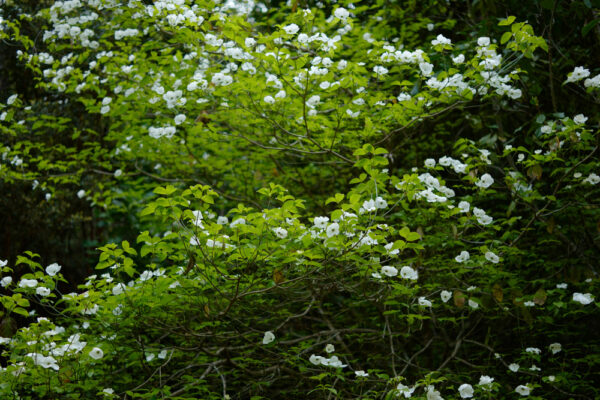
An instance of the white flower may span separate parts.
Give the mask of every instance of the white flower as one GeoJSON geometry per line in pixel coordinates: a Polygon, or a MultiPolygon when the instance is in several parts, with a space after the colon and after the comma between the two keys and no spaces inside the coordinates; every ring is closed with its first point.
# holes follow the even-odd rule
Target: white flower
{"type": "Polygon", "coordinates": [[[104,354],[102,350],[100,348],[96,347],[94,347],[91,351],[90,349],[89,356],[92,358],[96,360],[98,360],[102,358],[104,354]]]}
{"type": "Polygon", "coordinates": [[[273,230],[277,237],[281,239],[285,239],[287,236],[288,232],[284,228],[278,227],[274,229],[273,230]]]}
{"type": "Polygon", "coordinates": [[[78,198],[83,198],[85,195],[85,190],[82,189],[78,191],[77,194],[78,198]]]}
{"type": "Polygon", "coordinates": [[[54,276],[61,270],[61,266],[60,265],[56,263],[51,263],[53,264],[48,265],[45,270],[48,275],[50,276],[54,276]]]}
{"type": "Polygon", "coordinates": [[[510,371],[517,373],[519,369],[520,368],[519,364],[513,363],[511,363],[508,367],[510,371]]]}
{"type": "Polygon", "coordinates": [[[431,44],[434,46],[439,45],[451,45],[451,40],[445,37],[441,34],[440,34],[435,38],[437,39],[432,40],[431,44]]]}
{"type": "Polygon", "coordinates": [[[479,307],[479,304],[473,300],[471,299],[468,300],[468,304],[471,308],[476,309],[480,308],[479,307]]]}
{"type": "Polygon", "coordinates": [[[391,266],[383,266],[381,269],[381,273],[386,276],[391,277],[397,276],[398,272],[398,271],[395,267],[391,266]]]}
{"type": "Polygon", "coordinates": [[[116,177],[120,177],[122,175],[122,171],[121,169],[117,169],[114,173],[115,178],[116,177]]]}
{"type": "Polygon", "coordinates": [[[372,212],[376,210],[376,205],[374,200],[370,199],[363,202],[362,209],[366,212],[372,212]]]}
{"type": "Polygon", "coordinates": [[[408,398],[412,397],[412,393],[413,393],[415,389],[414,385],[413,387],[409,387],[404,385],[401,383],[399,383],[396,388],[396,390],[406,398],[408,398]]]}
{"type": "Polygon", "coordinates": [[[436,163],[435,159],[429,158],[424,161],[424,163],[425,167],[430,168],[431,168],[435,167],[436,163]]]}
{"type": "Polygon", "coordinates": [[[109,394],[114,394],[114,389],[110,388],[106,388],[101,392],[109,394]]]}
{"type": "Polygon", "coordinates": [[[112,289],[112,293],[116,296],[124,292],[126,288],[126,286],[122,283],[117,283],[112,289]]]}
{"type": "Polygon", "coordinates": [[[333,344],[327,344],[325,348],[325,351],[328,353],[333,353],[335,350],[335,348],[333,344]]]}
{"type": "Polygon", "coordinates": [[[411,99],[411,95],[407,93],[400,93],[397,97],[398,102],[401,102],[406,101],[411,99]]]}
{"type": "Polygon", "coordinates": [[[490,251],[489,251],[485,253],[485,258],[489,261],[493,263],[498,263],[499,261],[499,257],[494,253],[490,251]]]}
{"type": "Polygon", "coordinates": [[[465,56],[462,54],[457,55],[459,56],[453,57],[452,56],[452,60],[454,64],[462,64],[465,60],[465,56]]]}
{"type": "Polygon", "coordinates": [[[18,94],[14,94],[12,95],[7,99],[7,103],[5,104],[9,105],[13,104],[16,100],[18,96],[18,94]]]}
{"type": "Polygon", "coordinates": [[[483,390],[489,391],[491,389],[490,385],[491,386],[494,380],[494,378],[489,377],[491,376],[481,375],[480,378],[478,385],[481,386],[483,386],[483,390]]]}
{"type": "Polygon", "coordinates": [[[362,370],[356,370],[358,371],[354,371],[356,376],[359,377],[368,377],[369,374],[362,370]]]}
{"type": "Polygon", "coordinates": [[[482,175],[479,181],[475,183],[475,185],[481,188],[487,188],[491,186],[494,182],[494,180],[491,175],[486,173],[487,174],[482,175]]]}
{"type": "Polygon", "coordinates": [[[283,29],[287,34],[292,35],[296,34],[299,30],[299,26],[293,23],[283,27],[283,29]]]}
{"type": "Polygon", "coordinates": [[[381,274],[377,272],[374,272],[370,275],[375,279],[380,279],[382,278],[381,274]]]}
{"type": "Polygon", "coordinates": [[[581,294],[583,293],[573,293],[573,301],[575,301],[581,303],[582,305],[586,305],[590,304],[594,301],[594,297],[589,293],[581,294]]]}
{"type": "Polygon", "coordinates": [[[589,119],[582,114],[577,114],[573,119],[573,121],[577,124],[586,124],[584,123],[589,119]]]}
{"type": "Polygon", "coordinates": [[[373,68],[373,72],[378,75],[386,75],[389,71],[388,69],[382,66],[376,66],[373,68]]]}
{"type": "Polygon", "coordinates": [[[562,349],[562,345],[559,343],[553,343],[549,345],[549,348],[553,355],[559,353],[562,349]]]}
{"type": "Polygon", "coordinates": [[[314,354],[312,354],[309,359],[310,362],[315,365],[321,365],[323,361],[325,358],[321,356],[318,356],[314,354]]]}
{"type": "Polygon", "coordinates": [[[34,288],[38,285],[38,281],[34,279],[22,279],[19,283],[19,285],[18,286],[22,288],[34,288]]]}
{"type": "Polygon", "coordinates": [[[110,110],[110,106],[106,105],[106,106],[101,107],[100,113],[103,114],[105,114],[109,112],[110,110]]]}
{"type": "Polygon", "coordinates": [[[314,224],[317,228],[322,229],[326,229],[329,218],[324,216],[319,216],[321,217],[315,217],[313,221],[314,224]]]}
{"type": "Polygon", "coordinates": [[[339,224],[334,222],[327,227],[326,232],[326,233],[328,237],[332,237],[338,235],[339,233],[339,224]]]}
{"type": "Polygon", "coordinates": [[[440,296],[442,300],[444,303],[448,302],[451,297],[452,297],[452,293],[450,291],[444,290],[440,293],[440,296]]]}
{"type": "Polygon", "coordinates": [[[474,394],[474,392],[473,387],[469,384],[463,384],[459,386],[458,390],[461,397],[462,398],[472,398],[474,394]]]}
{"type": "Polygon", "coordinates": [[[425,62],[422,62],[418,64],[421,71],[421,73],[425,76],[429,76],[432,74],[433,70],[433,65],[429,63],[425,62]]]}
{"type": "Polygon", "coordinates": [[[45,287],[40,286],[36,288],[36,294],[40,296],[45,296],[43,297],[50,295],[51,291],[51,290],[45,287]]]}
{"type": "Polygon", "coordinates": [[[180,125],[182,123],[186,120],[186,116],[183,114],[178,114],[178,115],[174,117],[174,121],[176,125],[180,125]]]}
{"type": "Polygon", "coordinates": [[[594,185],[600,183],[600,176],[594,173],[590,173],[590,174],[588,177],[583,180],[583,182],[588,183],[594,185]]]}
{"type": "Polygon", "coordinates": [[[541,350],[538,348],[533,347],[529,347],[525,349],[525,352],[532,354],[541,354],[541,350]]]}
{"type": "Polygon", "coordinates": [[[434,386],[433,385],[429,385],[428,387],[427,385],[427,390],[426,394],[427,396],[427,400],[443,400],[443,398],[441,396],[439,391],[435,390],[434,386]]]}
{"type": "Polygon", "coordinates": [[[470,257],[470,255],[468,251],[462,251],[459,255],[455,257],[455,260],[460,263],[467,261],[470,257]]]}
{"type": "Polygon", "coordinates": [[[12,277],[8,276],[6,276],[0,280],[0,284],[2,287],[6,287],[12,283],[12,277]]]}
{"type": "Polygon", "coordinates": [[[567,283],[560,283],[556,285],[556,288],[559,289],[567,289],[568,285],[567,283]]]}
{"type": "Polygon", "coordinates": [[[320,96],[318,95],[314,95],[310,97],[306,102],[307,107],[314,109],[320,102],[320,96]]]}
{"type": "Polygon", "coordinates": [[[334,12],[334,16],[342,21],[344,21],[344,23],[349,16],[349,11],[342,7],[338,7],[334,12]]]}
{"type": "Polygon", "coordinates": [[[375,200],[375,207],[379,209],[383,209],[387,207],[388,205],[386,201],[381,197],[377,197],[375,200]]]}
{"type": "Polygon", "coordinates": [[[515,392],[516,392],[522,396],[527,396],[530,394],[531,390],[528,386],[522,385],[520,385],[515,388],[515,392]]]}
{"type": "Polygon", "coordinates": [[[426,26],[428,31],[433,31],[433,30],[435,26],[433,23],[428,23],[426,26]]]}
{"type": "Polygon", "coordinates": [[[159,358],[157,359],[164,359],[166,358],[168,353],[166,349],[162,350],[162,351],[158,353],[157,357],[159,358]]]}
{"type": "Polygon", "coordinates": [[[273,104],[275,103],[275,99],[272,96],[268,95],[264,97],[263,101],[268,104],[273,104]]]}
{"type": "Polygon", "coordinates": [[[532,301],[525,301],[524,304],[525,307],[534,307],[535,305],[536,304],[532,301]]]}
{"type": "Polygon", "coordinates": [[[275,340],[275,336],[272,331],[268,331],[264,333],[264,336],[262,342],[265,346],[266,345],[274,341],[275,340]]]}
{"type": "Polygon", "coordinates": [[[590,71],[584,67],[580,66],[576,67],[575,67],[574,71],[568,74],[568,77],[566,81],[568,83],[572,82],[576,82],[589,76],[590,76],[590,71]]]}
{"type": "Polygon", "coordinates": [[[419,297],[418,300],[418,304],[421,306],[430,307],[432,306],[432,302],[428,300],[424,297],[419,297]]]}
{"type": "Polygon", "coordinates": [[[412,280],[417,280],[418,278],[418,272],[409,266],[403,266],[400,271],[400,274],[402,278],[412,280]]]}
{"type": "Polygon", "coordinates": [[[458,205],[459,210],[464,213],[468,212],[470,208],[470,203],[466,201],[460,201],[458,205]]]}
{"type": "Polygon", "coordinates": [[[488,37],[479,37],[477,41],[478,46],[484,47],[490,45],[490,38],[488,37]]]}
{"type": "Polygon", "coordinates": [[[220,225],[227,225],[229,222],[228,218],[225,216],[219,216],[216,223],[220,225]]]}

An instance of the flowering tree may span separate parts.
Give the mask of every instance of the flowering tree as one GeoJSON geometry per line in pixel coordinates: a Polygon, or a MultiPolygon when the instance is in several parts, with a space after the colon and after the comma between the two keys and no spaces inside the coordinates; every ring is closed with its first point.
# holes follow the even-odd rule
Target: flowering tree
{"type": "MultiPolygon", "coordinates": [[[[597,324],[598,201],[597,110],[581,110],[574,115],[538,112],[536,62],[551,49],[529,24],[510,17],[498,20],[498,36],[452,37],[453,19],[435,26],[426,16],[387,10],[382,4],[301,7],[295,1],[275,13],[262,5],[205,1],[59,1],[37,13],[4,22],[3,37],[20,44],[19,59],[35,76],[38,89],[48,95],[32,103],[11,94],[2,110],[3,157],[0,172],[5,182],[29,181],[50,200],[69,190],[100,210],[129,204],[141,232],[136,239],[101,245],[96,273],[71,293],[64,294],[60,262],[48,265],[33,251],[2,263],[2,356],[0,392],[4,398],[206,399],[211,398],[481,398],[596,398],[599,339],[580,324],[597,324]],[[37,36],[21,34],[25,24],[44,26],[37,36]],[[393,25],[395,17],[404,17],[404,30],[393,25]],[[67,116],[57,105],[72,107],[67,116]]],[[[561,77],[563,83],[595,99],[600,79],[584,65],[561,77]]]]}

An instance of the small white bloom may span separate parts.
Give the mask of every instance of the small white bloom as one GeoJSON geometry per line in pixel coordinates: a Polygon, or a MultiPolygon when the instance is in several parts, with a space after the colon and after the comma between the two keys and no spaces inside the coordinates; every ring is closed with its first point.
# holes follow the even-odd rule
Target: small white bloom
{"type": "Polygon", "coordinates": [[[53,263],[49,265],[48,265],[45,270],[48,275],[50,276],[54,276],[60,271],[62,267],[58,264],[57,263],[53,263]]]}
{"type": "Polygon", "coordinates": [[[91,351],[90,349],[89,356],[92,358],[96,360],[98,360],[102,358],[104,354],[102,350],[100,348],[96,347],[94,347],[91,351]]]}
{"type": "Polygon", "coordinates": [[[430,168],[431,168],[435,167],[436,163],[435,159],[429,158],[424,161],[424,163],[425,167],[430,168]]]}
{"type": "Polygon", "coordinates": [[[324,216],[320,216],[314,218],[313,222],[316,227],[320,229],[326,229],[329,218],[324,216]]]}
{"type": "Polygon", "coordinates": [[[8,276],[6,276],[0,280],[0,285],[5,288],[11,284],[12,282],[12,277],[8,276]]]}
{"type": "Polygon", "coordinates": [[[38,281],[35,279],[23,279],[19,282],[18,286],[22,288],[34,288],[38,285],[38,281]]]}
{"type": "Polygon", "coordinates": [[[470,255],[468,251],[462,251],[459,255],[455,257],[455,260],[460,263],[467,261],[470,257],[470,255]]]}
{"type": "Polygon", "coordinates": [[[292,35],[296,34],[299,30],[299,26],[293,23],[283,27],[283,29],[287,34],[292,35]]]}
{"type": "Polygon", "coordinates": [[[277,237],[281,239],[285,239],[287,236],[288,232],[284,228],[278,227],[274,229],[273,230],[277,237]]]}
{"type": "Polygon", "coordinates": [[[440,296],[443,302],[445,303],[449,301],[452,296],[452,294],[450,291],[444,290],[440,293],[440,296]]]}
{"type": "Polygon", "coordinates": [[[397,276],[398,272],[398,271],[395,267],[391,266],[383,266],[381,269],[381,273],[389,277],[393,277],[397,276]]]}
{"type": "Polygon", "coordinates": [[[334,12],[334,16],[342,21],[344,21],[345,22],[349,16],[349,11],[342,7],[338,7],[334,12]]]}
{"type": "Polygon", "coordinates": [[[586,117],[582,114],[577,114],[573,119],[573,121],[577,124],[585,124],[585,122],[589,119],[586,117]]]}
{"type": "Polygon", "coordinates": [[[553,355],[559,353],[562,349],[562,345],[559,343],[553,343],[549,345],[549,348],[553,355]]]}
{"type": "Polygon", "coordinates": [[[560,283],[556,285],[556,288],[559,289],[567,289],[568,285],[567,283],[560,283]]]}
{"type": "Polygon", "coordinates": [[[511,363],[508,367],[510,371],[517,373],[520,368],[519,364],[515,363],[511,363]]]}
{"type": "Polygon", "coordinates": [[[471,299],[468,300],[468,305],[473,309],[477,309],[479,308],[479,304],[473,300],[471,299]]]}
{"type": "Polygon", "coordinates": [[[332,237],[338,235],[339,233],[339,224],[334,222],[327,227],[326,232],[326,233],[328,237],[332,237]]]}
{"type": "Polygon", "coordinates": [[[530,392],[531,394],[531,389],[527,386],[524,385],[520,385],[515,388],[515,392],[516,392],[522,396],[529,396],[530,392]]]}
{"type": "Polygon", "coordinates": [[[535,305],[536,304],[532,301],[525,301],[524,304],[525,307],[534,307],[535,305]]]}
{"type": "Polygon", "coordinates": [[[484,47],[490,45],[490,38],[488,37],[479,37],[477,41],[478,46],[484,47]]]}
{"type": "Polygon", "coordinates": [[[431,307],[432,307],[432,302],[428,300],[424,297],[419,297],[418,299],[418,303],[420,306],[431,307]]]}
{"type": "Polygon", "coordinates": [[[541,354],[541,349],[534,347],[529,347],[525,349],[525,353],[526,352],[530,354],[541,354]]]}
{"type": "Polygon", "coordinates": [[[264,333],[264,336],[262,342],[265,346],[266,345],[274,341],[275,340],[275,336],[272,331],[268,331],[264,333]]]}
{"type": "Polygon", "coordinates": [[[481,188],[487,188],[491,186],[494,182],[494,180],[491,175],[486,173],[487,174],[482,175],[478,182],[475,183],[475,185],[481,188]]]}
{"type": "Polygon", "coordinates": [[[333,344],[327,344],[325,348],[325,351],[328,353],[333,353],[335,350],[335,348],[333,344]]]}
{"type": "Polygon", "coordinates": [[[400,274],[402,278],[412,280],[417,280],[418,278],[418,272],[409,266],[403,266],[400,271],[400,274]]]}
{"type": "Polygon", "coordinates": [[[178,114],[178,115],[174,117],[174,121],[176,125],[180,125],[181,124],[186,120],[186,116],[183,114],[178,114]]]}
{"type": "Polygon", "coordinates": [[[573,301],[575,301],[581,303],[582,305],[586,305],[590,304],[594,301],[594,297],[589,293],[581,294],[583,293],[573,293],[573,301]]]}
{"type": "Polygon", "coordinates": [[[485,258],[489,261],[493,263],[498,263],[500,259],[499,258],[496,254],[490,251],[489,251],[485,253],[485,258]]]}
{"type": "Polygon", "coordinates": [[[368,377],[369,375],[369,374],[362,370],[358,370],[354,372],[357,377],[368,377]]]}
{"type": "Polygon", "coordinates": [[[459,386],[458,390],[461,397],[462,398],[472,398],[474,394],[474,392],[473,387],[469,384],[463,384],[459,386]]]}
{"type": "Polygon", "coordinates": [[[36,294],[43,297],[47,296],[51,294],[51,290],[45,287],[40,286],[36,288],[36,294]]]}

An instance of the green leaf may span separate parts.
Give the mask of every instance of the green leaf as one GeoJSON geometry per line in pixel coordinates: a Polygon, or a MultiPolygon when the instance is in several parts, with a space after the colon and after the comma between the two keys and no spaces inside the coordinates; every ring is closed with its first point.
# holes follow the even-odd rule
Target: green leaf
{"type": "Polygon", "coordinates": [[[597,25],[600,20],[600,19],[594,19],[589,23],[584,26],[581,31],[583,37],[586,37],[589,32],[597,25]]]}
{"type": "Polygon", "coordinates": [[[510,32],[505,32],[502,36],[500,42],[501,44],[505,44],[506,43],[511,39],[512,35],[512,33],[510,32]]]}
{"type": "Polygon", "coordinates": [[[515,21],[516,17],[514,16],[510,16],[505,19],[500,21],[498,25],[501,26],[506,26],[510,25],[515,21]]]}

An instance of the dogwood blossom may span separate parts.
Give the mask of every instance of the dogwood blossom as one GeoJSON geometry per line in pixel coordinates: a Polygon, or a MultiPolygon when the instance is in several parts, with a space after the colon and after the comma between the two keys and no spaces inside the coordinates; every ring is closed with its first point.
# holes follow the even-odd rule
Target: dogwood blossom
{"type": "Polygon", "coordinates": [[[460,263],[464,262],[470,259],[470,255],[468,251],[461,251],[461,253],[457,256],[455,258],[456,261],[460,263]]]}
{"type": "Polygon", "coordinates": [[[381,273],[389,277],[393,277],[398,275],[398,269],[392,266],[383,266],[381,269],[381,273]]]}
{"type": "Polygon", "coordinates": [[[101,359],[104,355],[103,351],[99,348],[97,347],[93,347],[95,348],[91,349],[89,353],[88,353],[90,357],[96,360],[97,360],[101,359]]]}
{"type": "Polygon", "coordinates": [[[60,271],[62,267],[58,264],[57,263],[53,263],[49,265],[48,265],[45,270],[48,275],[50,276],[54,276],[60,271]]]}
{"type": "Polygon", "coordinates": [[[472,398],[474,394],[474,392],[473,387],[469,384],[463,384],[459,386],[458,390],[461,397],[462,398],[472,398]]]}
{"type": "Polygon", "coordinates": [[[266,331],[264,334],[264,336],[262,342],[265,346],[266,345],[274,341],[275,339],[275,335],[270,331],[266,331]]]}
{"type": "Polygon", "coordinates": [[[587,305],[592,303],[594,301],[594,297],[589,293],[581,294],[583,293],[579,293],[575,292],[577,293],[573,293],[573,301],[578,302],[583,305],[587,305]]]}

